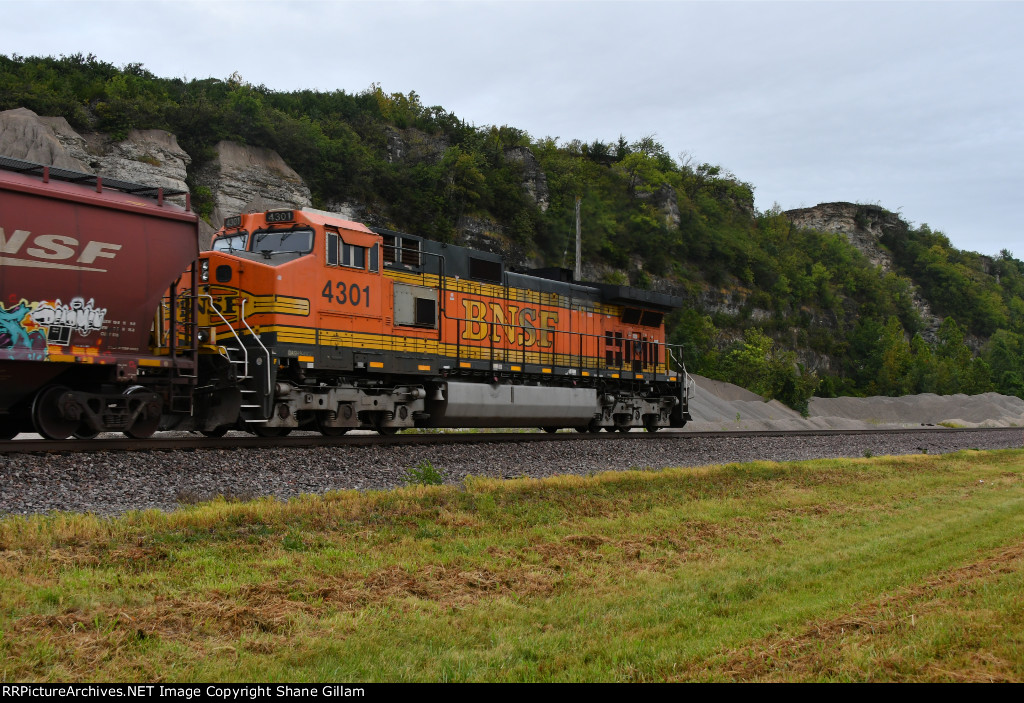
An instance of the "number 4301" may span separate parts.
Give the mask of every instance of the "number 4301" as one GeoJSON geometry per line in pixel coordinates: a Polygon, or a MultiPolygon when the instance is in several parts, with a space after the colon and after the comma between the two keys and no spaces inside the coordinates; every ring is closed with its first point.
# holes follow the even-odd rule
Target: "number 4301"
{"type": "Polygon", "coordinates": [[[368,309],[370,306],[370,290],[368,285],[361,288],[356,284],[347,285],[342,281],[336,282],[328,282],[325,286],[322,292],[322,297],[326,298],[329,302],[335,302],[340,305],[344,305],[349,304],[354,306],[365,305],[368,309]]]}

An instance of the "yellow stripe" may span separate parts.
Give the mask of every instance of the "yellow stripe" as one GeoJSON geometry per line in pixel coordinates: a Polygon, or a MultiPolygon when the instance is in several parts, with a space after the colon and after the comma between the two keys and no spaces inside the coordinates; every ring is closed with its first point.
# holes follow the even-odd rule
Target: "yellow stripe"
{"type": "Polygon", "coordinates": [[[164,364],[160,360],[148,359],[139,359],[138,364],[141,366],[155,367],[159,367],[164,364]]]}
{"type": "Polygon", "coordinates": [[[427,365],[418,365],[418,370],[423,371],[431,371],[431,366],[427,365]]]}
{"type": "MultiPolygon", "coordinates": [[[[576,354],[553,354],[548,351],[525,351],[514,349],[492,349],[488,346],[448,343],[434,339],[336,331],[278,325],[261,327],[261,332],[277,334],[280,343],[314,345],[318,343],[322,345],[379,351],[406,352],[435,355],[443,357],[509,363],[564,366],[572,368],[582,366],[595,369],[606,369],[603,358],[598,355],[581,357],[576,354]]],[[[668,369],[664,363],[654,367],[654,373],[667,373],[668,369]]],[[[462,361],[461,368],[471,368],[468,363],[462,361]]],[[[643,375],[638,373],[637,378],[644,379],[643,375]]],[[[619,374],[613,374],[612,378],[619,378],[619,374]]]]}
{"type": "Polygon", "coordinates": [[[385,365],[381,362],[370,362],[370,367],[373,368],[383,368],[384,366],[385,365]]]}
{"type": "Polygon", "coordinates": [[[314,357],[312,356],[301,356],[301,354],[298,358],[298,361],[303,362],[314,362],[314,357]]]}

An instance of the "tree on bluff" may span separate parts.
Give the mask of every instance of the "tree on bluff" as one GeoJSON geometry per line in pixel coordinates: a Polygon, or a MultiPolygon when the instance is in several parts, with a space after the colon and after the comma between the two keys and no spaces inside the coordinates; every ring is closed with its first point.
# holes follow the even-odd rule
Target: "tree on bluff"
{"type": "Polygon", "coordinates": [[[775,399],[802,413],[807,413],[809,399],[817,387],[817,376],[813,373],[806,373],[796,361],[795,352],[776,350],[774,340],[755,328],[745,331],[743,341],[736,344],[724,354],[713,376],[744,387],[766,398],[775,399]]]}

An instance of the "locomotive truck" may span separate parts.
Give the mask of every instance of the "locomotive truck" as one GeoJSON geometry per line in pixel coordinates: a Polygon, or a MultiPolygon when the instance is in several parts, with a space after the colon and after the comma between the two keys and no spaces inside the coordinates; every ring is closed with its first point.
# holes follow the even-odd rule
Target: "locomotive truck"
{"type": "Polygon", "coordinates": [[[509,271],[501,256],[347,221],[320,211],[281,209],[228,217],[207,252],[196,255],[195,214],[166,202],[171,193],[68,172],[1,162],[19,171],[0,178],[2,328],[0,378],[17,379],[0,399],[5,434],[32,429],[48,437],[87,436],[111,429],[142,437],[158,429],[195,430],[214,437],[234,428],[277,437],[299,427],[335,436],[360,427],[386,434],[413,427],[538,427],[550,431],[569,426],[583,432],[680,427],[686,423],[692,384],[675,350],[665,339],[664,315],[682,303],[677,297],[625,286],[576,282],[562,269],[509,271]],[[63,322],[80,318],[93,323],[69,327],[63,322]],[[45,278],[25,270],[46,265],[45,278]],[[61,214],[57,221],[43,218],[50,210],[61,214]]]}

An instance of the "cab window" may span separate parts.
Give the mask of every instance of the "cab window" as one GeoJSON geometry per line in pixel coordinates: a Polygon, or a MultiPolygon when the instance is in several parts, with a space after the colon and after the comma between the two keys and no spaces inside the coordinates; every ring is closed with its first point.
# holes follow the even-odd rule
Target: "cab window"
{"type": "Polygon", "coordinates": [[[220,251],[232,253],[239,251],[245,251],[247,243],[248,233],[241,233],[232,235],[219,237],[212,242],[212,251],[220,251]]]}
{"type": "Polygon", "coordinates": [[[281,253],[292,253],[305,254],[312,251],[314,238],[313,231],[308,229],[295,229],[297,230],[256,232],[253,236],[252,248],[253,252],[268,254],[281,253]]]}
{"type": "Polygon", "coordinates": [[[341,242],[341,265],[354,268],[365,269],[366,261],[366,248],[341,242]]]}

